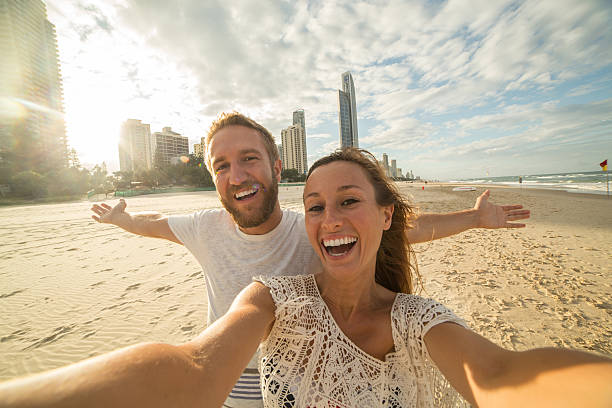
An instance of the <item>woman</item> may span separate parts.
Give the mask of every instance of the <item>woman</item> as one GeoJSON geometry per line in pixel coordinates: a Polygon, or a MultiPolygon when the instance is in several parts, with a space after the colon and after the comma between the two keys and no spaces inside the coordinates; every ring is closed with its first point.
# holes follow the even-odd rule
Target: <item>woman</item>
{"type": "Polygon", "coordinates": [[[0,406],[220,406],[260,342],[262,385],[265,406],[433,406],[452,402],[454,392],[441,380],[440,373],[471,403],[480,406],[554,405],[559,406],[607,406],[612,402],[612,363],[605,358],[574,351],[547,348],[516,353],[502,349],[466,328],[461,320],[437,302],[411,295],[418,275],[409,262],[410,249],[402,233],[413,212],[379,168],[374,157],[363,151],[351,149],[331,154],[311,167],[304,192],[306,227],[310,241],[324,264],[322,273],[315,275],[270,278],[259,277],[238,296],[228,313],[191,342],[179,346],[141,344],[34,377],[15,381],[0,388],[0,406]]]}

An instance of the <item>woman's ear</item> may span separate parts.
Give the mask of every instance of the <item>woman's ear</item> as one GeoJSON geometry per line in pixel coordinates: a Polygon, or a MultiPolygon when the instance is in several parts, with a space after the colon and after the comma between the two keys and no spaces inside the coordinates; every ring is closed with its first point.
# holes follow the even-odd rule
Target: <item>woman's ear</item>
{"type": "Polygon", "coordinates": [[[392,203],[391,205],[383,207],[384,221],[384,230],[388,230],[390,228],[392,220],[392,216],[394,211],[394,206],[392,203]]]}

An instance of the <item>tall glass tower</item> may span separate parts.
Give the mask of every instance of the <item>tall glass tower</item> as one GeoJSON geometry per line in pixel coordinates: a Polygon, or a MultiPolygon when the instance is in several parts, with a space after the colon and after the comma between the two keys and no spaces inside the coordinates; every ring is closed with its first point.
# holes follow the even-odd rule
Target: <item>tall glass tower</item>
{"type": "Polygon", "coordinates": [[[2,58],[0,65],[0,95],[6,104],[0,113],[0,167],[4,165],[12,165],[14,170],[19,171],[25,170],[44,171],[65,166],[67,162],[66,132],[63,111],[63,94],[55,28],[47,19],[45,4],[40,0],[0,0],[0,54],[2,58]]]}
{"type": "Polygon", "coordinates": [[[338,90],[339,104],[339,123],[340,145],[341,148],[348,147],[359,147],[358,142],[357,114],[356,107],[355,89],[351,73],[347,71],[341,75],[342,85],[342,90],[338,90]]]}

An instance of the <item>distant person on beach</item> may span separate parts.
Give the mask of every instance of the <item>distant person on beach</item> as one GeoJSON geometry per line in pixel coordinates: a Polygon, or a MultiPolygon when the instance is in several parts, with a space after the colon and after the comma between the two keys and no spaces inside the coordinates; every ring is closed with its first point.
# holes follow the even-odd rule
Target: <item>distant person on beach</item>
{"type": "Polygon", "coordinates": [[[612,360],[589,353],[559,348],[544,348],[517,352],[503,349],[469,329],[463,321],[438,301],[414,295],[419,279],[413,252],[406,236],[415,212],[371,154],[358,149],[344,149],[318,160],[309,171],[303,195],[305,210],[304,222],[308,238],[322,265],[319,273],[293,276],[260,275],[237,296],[229,311],[192,341],[178,346],[145,343],[122,349],[49,372],[0,384],[0,407],[219,407],[259,346],[261,353],[259,362],[264,408],[306,407],[453,407],[466,405],[457,393],[475,407],[577,407],[609,407],[612,402],[612,360]]]}
{"type": "MultiPolygon", "coordinates": [[[[304,226],[304,215],[291,210],[282,210],[278,198],[278,184],[281,172],[281,164],[274,139],[268,130],[251,119],[237,113],[221,114],[212,125],[206,138],[205,163],[213,178],[223,209],[203,210],[191,214],[167,216],[157,213],[128,213],[124,199],[112,208],[105,204],[92,206],[94,220],[118,226],[129,232],[144,236],[162,238],[184,245],[196,257],[203,269],[208,298],[208,324],[212,324],[227,312],[236,295],[250,283],[254,275],[299,275],[311,273],[320,269],[320,262],[308,241],[304,226]]],[[[522,228],[525,224],[512,222],[529,218],[529,210],[523,210],[521,205],[498,206],[488,202],[490,192],[486,191],[477,200],[473,209],[444,214],[421,214],[412,221],[411,228],[405,231],[408,242],[414,244],[450,236],[472,228],[522,228]]],[[[255,357],[245,370],[226,402],[226,407],[260,407],[262,399],[259,387],[259,377],[255,357]]]]}

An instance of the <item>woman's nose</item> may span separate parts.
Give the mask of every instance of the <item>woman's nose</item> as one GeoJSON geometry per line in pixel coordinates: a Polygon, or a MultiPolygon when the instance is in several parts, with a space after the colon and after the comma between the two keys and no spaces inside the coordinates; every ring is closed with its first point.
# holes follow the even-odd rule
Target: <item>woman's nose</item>
{"type": "Polygon", "coordinates": [[[341,226],[342,223],[340,215],[336,209],[327,207],[325,210],[324,218],[323,222],[325,227],[329,230],[333,230],[341,226]]]}

